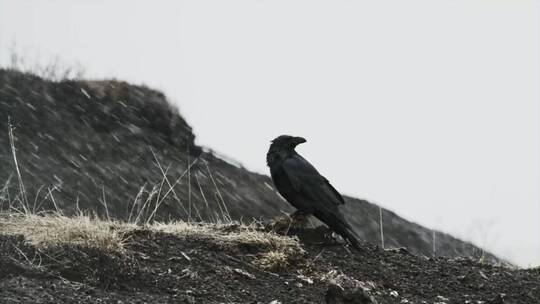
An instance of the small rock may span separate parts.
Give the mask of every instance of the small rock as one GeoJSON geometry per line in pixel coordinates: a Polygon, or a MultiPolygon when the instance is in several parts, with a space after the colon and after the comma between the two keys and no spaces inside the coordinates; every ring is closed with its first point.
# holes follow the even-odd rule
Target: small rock
{"type": "Polygon", "coordinates": [[[443,296],[439,295],[435,298],[437,298],[437,300],[445,302],[448,302],[449,300],[449,299],[443,296]]]}
{"type": "Polygon", "coordinates": [[[192,296],[188,295],[186,297],[185,295],[184,302],[185,303],[190,304],[194,304],[196,303],[196,299],[192,296]]]}
{"type": "Polygon", "coordinates": [[[251,279],[255,279],[256,278],[255,275],[252,274],[244,270],[236,268],[236,269],[232,270],[235,272],[251,279]]]}
{"type": "Polygon", "coordinates": [[[395,298],[397,298],[399,295],[400,294],[396,291],[392,291],[390,292],[390,296],[391,296],[395,298]]]}
{"type": "Polygon", "coordinates": [[[182,274],[181,278],[186,278],[194,279],[198,277],[198,273],[196,271],[192,271],[190,268],[186,268],[181,271],[182,274]]]}
{"type": "Polygon", "coordinates": [[[488,303],[485,304],[504,304],[506,303],[505,299],[506,295],[504,293],[500,293],[492,299],[486,302],[488,303]]]}
{"type": "Polygon", "coordinates": [[[281,304],[283,303],[277,300],[274,300],[269,303],[270,304],[281,304]]]}
{"type": "Polygon", "coordinates": [[[479,271],[480,276],[486,280],[489,278],[480,270],[479,271]]]}
{"type": "Polygon", "coordinates": [[[385,249],[385,251],[393,252],[403,254],[411,254],[407,249],[406,247],[401,247],[397,248],[385,249]]]}
{"type": "Polygon", "coordinates": [[[310,285],[314,283],[313,279],[310,278],[303,275],[298,275],[298,278],[303,281],[310,285]]]}
{"type": "Polygon", "coordinates": [[[325,296],[325,300],[327,304],[379,304],[371,294],[369,290],[364,285],[366,284],[342,274],[333,277],[330,281],[330,286],[325,296]]]}

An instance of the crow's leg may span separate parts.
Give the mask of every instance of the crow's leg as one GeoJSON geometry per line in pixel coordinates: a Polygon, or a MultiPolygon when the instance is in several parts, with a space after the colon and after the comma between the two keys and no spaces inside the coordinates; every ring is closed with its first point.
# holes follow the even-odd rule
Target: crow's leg
{"type": "Polygon", "coordinates": [[[293,223],[293,225],[296,224],[300,224],[301,226],[305,226],[307,223],[307,219],[308,221],[309,214],[306,213],[300,210],[296,210],[296,211],[289,215],[293,223]]]}
{"type": "Polygon", "coordinates": [[[309,227],[310,222],[309,218],[311,214],[308,213],[300,210],[296,210],[296,211],[289,215],[290,224],[290,228],[297,229],[305,229],[309,227]]]}

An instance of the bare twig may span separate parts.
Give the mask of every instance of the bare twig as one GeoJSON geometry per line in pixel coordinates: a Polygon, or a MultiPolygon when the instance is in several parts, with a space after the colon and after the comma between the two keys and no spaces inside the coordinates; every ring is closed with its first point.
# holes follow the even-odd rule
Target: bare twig
{"type": "Polygon", "coordinates": [[[27,213],[30,213],[30,211],[25,189],[18,163],[17,158],[15,145],[15,141],[13,133],[13,128],[11,123],[11,119],[12,118],[8,117],[8,127],[10,143],[11,148],[14,162],[18,180],[19,184],[20,193],[22,206],[24,211],[27,213]]]}
{"type": "Polygon", "coordinates": [[[208,163],[206,163],[206,167],[210,178],[216,190],[217,197],[216,200],[220,209],[222,216],[226,221],[231,221],[232,219],[231,218],[225,202],[217,185],[210,169],[208,165],[208,163]],[[223,210],[220,204],[220,200],[223,205],[223,210]]]}
{"type": "Polygon", "coordinates": [[[108,213],[108,208],[106,200],[105,192],[104,187],[104,185],[102,185],[102,199],[100,200],[105,209],[107,220],[110,220],[109,211],[108,213]]]}
{"type": "Polygon", "coordinates": [[[383,221],[382,213],[382,209],[380,205],[379,206],[379,219],[380,229],[381,241],[381,245],[383,249],[385,248],[384,239],[383,221]]]}
{"type": "MultiPolygon", "coordinates": [[[[153,156],[157,166],[159,169],[161,173],[164,180],[166,181],[169,188],[169,192],[168,190],[167,192],[164,197],[165,197],[172,191],[174,199],[178,202],[178,204],[182,209],[186,215],[190,216],[190,212],[187,211],[185,207],[182,203],[173,187],[177,184],[176,183],[175,181],[175,185],[172,185],[169,180],[166,173],[160,163],[157,157],[157,156],[151,147],[149,145],[149,148],[153,156]]],[[[190,167],[189,165],[187,170],[191,170],[191,165],[190,167]]]]}

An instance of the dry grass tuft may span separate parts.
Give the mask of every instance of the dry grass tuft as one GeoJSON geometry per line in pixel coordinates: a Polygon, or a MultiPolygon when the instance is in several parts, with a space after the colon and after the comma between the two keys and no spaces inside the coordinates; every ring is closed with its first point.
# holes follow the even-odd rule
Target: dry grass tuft
{"type": "Polygon", "coordinates": [[[272,271],[277,271],[287,269],[290,265],[290,256],[286,252],[282,251],[278,251],[272,250],[274,251],[269,251],[262,254],[258,257],[255,263],[261,268],[265,270],[272,271]]]}
{"type": "Polygon", "coordinates": [[[0,214],[0,234],[17,235],[23,235],[29,243],[39,248],[50,248],[67,245],[97,248],[102,250],[120,252],[124,251],[128,241],[126,235],[137,230],[142,230],[167,233],[184,238],[193,238],[204,239],[225,249],[250,248],[256,248],[258,253],[252,263],[259,268],[266,270],[283,270],[304,256],[304,252],[297,239],[259,230],[255,225],[191,223],[180,221],[165,223],[156,222],[152,224],[142,225],[105,220],[81,214],[72,217],[68,217],[58,213],[40,215],[19,213],[0,214]]]}
{"type": "Polygon", "coordinates": [[[293,249],[302,250],[297,240],[293,238],[278,235],[274,233],[261,231],[252,225],[230,224],[202,224],[190,223],[182,221],[167,223],[155,223],[147,227],[151,230],[173,234],[180,236],[189,236],[209,239],[222,246],[233,246],[238,245],[259,246],[265,248],[269,248],[277,250],[288,250],[293,249]]]}
{"type": "Polygon", "coordinates": [[[246,247],[255,248],[260,252],[253,257],[252,264],[258,268],[268,271],[280,271],[288,269],[289,267],[302,261],[305,255],[305,252],[297,239],[259,230],[255,225],[223,224],[197,224],[182,222],[167,223],[169,224],[156,223],[150,226],[150,230],[163,232],[186,237],[190,237],[203,238],[215,243],[224,248],[246,247]]]}
{"type": "Polygon", "coordinates": [[[108,251],[121,251],[125,241],[122,230],[126,230],[130,225],[96,219],[91,218],[82,214],[74,217],[67,217],[57,214],[50,214],[45,216],[41,216],[32,214],[5,214],[1,216],[0,227],[0,233],[11,235],[23,235],[29,243],[39,248],[47,248],[65,245],[77,245],[86,247],[99,248],[108,251]]]}

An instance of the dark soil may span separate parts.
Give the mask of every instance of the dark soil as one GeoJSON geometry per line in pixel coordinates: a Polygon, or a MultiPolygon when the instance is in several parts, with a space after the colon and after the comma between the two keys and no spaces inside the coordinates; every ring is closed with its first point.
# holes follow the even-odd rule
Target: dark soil
{"type": "Polygon", "coordinates": [[[255,262],[259,254],[268,249],[255,246],[222,246],[211,240],[199,237],[181,237],[142,230],[131,233],[124,253],[112,253],[99,250],[72,246],[39,250],[25,243],[22,237],[0,236],[0,303],[325,303],[325,297],[331,303],[363,303],[358,296],[349,302],[329,299],[329,290],[348,291],[334,287],[328,277],[343,274],[350,280],[357,280],[370,288],[364,292],[380,303],[540,303],[540,272],[536,270],[524,270],[486,264],[468,259],[425,258],[413,255],[404,250],[385,250],[367,243],[360,252],[328,237],[327,231],[320,229],[296,231],[306,251],[296,257],[287,269],[268,271],[258,268],[255,262]]]}

